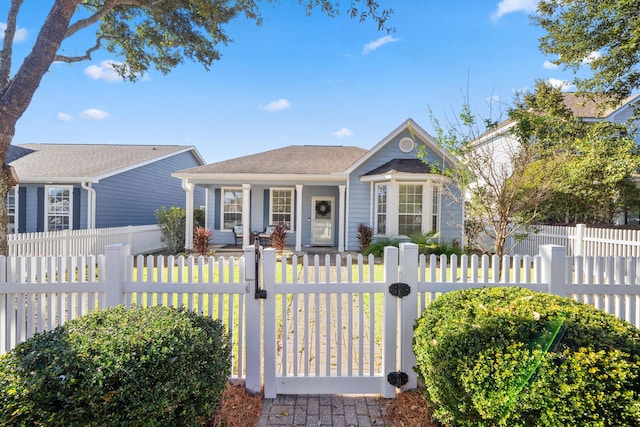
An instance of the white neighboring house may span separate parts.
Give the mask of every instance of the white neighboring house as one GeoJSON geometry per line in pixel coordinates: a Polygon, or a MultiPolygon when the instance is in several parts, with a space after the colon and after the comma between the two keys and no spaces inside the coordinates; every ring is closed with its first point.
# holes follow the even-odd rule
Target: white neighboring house
{"type": "MultiPolygon", "coordinates": [[[[572,92],[562,92],[564,103],[573,113],[577,117],[584,121],[593,123],[605,121],[620,124],[629,123],[640,99],[640,93],[622,100],[617,106],[602,109],[599,102],[572,92]]],[[[510,131],[516,123],[511,120],[506,120],[494,128],[482,134],[473,143],[479,149],[488,151],[493,159],[493,167],[497,173],[509,171],[511,163],[512,154],[520,144],[510,131]]],[[[617,219],[616,224],[625,224],[625,218],[623,214],[617,219]]],[[[640,188],[640,175],[635,175],[636,183],[640,188]]],[[[636,119],[632,124],[639,126],[640,120],[636,119]]],[[[636,137],[636,141],[640,147],[640,135],[636,137]]],[[[639,211],[634,214],[640,216],[639,211]]]]}

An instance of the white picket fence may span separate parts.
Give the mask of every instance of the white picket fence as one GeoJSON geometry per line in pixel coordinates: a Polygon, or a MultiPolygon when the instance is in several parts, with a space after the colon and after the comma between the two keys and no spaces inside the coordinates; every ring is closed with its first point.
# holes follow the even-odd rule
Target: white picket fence
{"type": "Polygon", "coordinates": [[[10,234],[8,235],[9,255],[14,256],[77,256],[81,255],[88,256],[94,254],[103,254],[107,245],[124,244],[130,245],[132,253],[137,254],[155,252],[165,247],[161,240],[161,231],[157,224],[150,225],[117,227],[93,229],[71,230],[10,234]]]}
{"type": "Polygon", "coordinates": [[[36,333],[51,329],[97,308],[124,304],[184,306],[223,322],[229,330],[233,346],[233,367],[229,377],[245,379],[247,388],[256,392],[263,386],[266,398],[285,393],[371,393],[393,396],[398,382],[388,380],[406,375],[405,388],[416,387],[415,357],[411,349],[414,322],[424,308],[441,294],[457,289],[492,286],[519,286],[569,297],[590,304],[640,327],[640,257],[569,257],[562,246],[546,245],[537,256],[439,256],[419,256],[416,244],[403,243],[400,248],[386,247],[383,266],[375,265],[374,258],[348,255],[278,258],[272,248],[258,252],[259,262],[253,247],[247,247],[242,258],[131,256],[128,245],[110,245],[104,255],[68,257],[0,257],[0,353],[6,352],[36,333]],[[395,296],[403,291],[409,292],[401,298],[395,296]]]}
{"type": "Polygon", "coordinates": [[[536,231],[530,234],[528,238],[516,244],[510,252],[514,254],[523,254],[534,255],[538,253],[540,246],[551,244],[565,246],[568,254],[574,256],[613,256],[636,257],[640,256],[640,230],[593,227],[589,227],[583,224],[578,224],[574,226],[550,226],[542,225],[534,227],[536,231]]]}

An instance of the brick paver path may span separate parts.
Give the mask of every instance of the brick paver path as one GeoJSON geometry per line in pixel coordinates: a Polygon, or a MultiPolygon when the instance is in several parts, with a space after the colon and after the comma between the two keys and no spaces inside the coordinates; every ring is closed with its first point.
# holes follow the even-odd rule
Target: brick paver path
{"type": "Polygon", "coordinates": [[[279,426],[335,427],[362,426],[388,426],[383,418],[387,400],[375,395],[280,395],[273,399],[264,399],[262,417],[257,425],[258,427],[279,426]]]}

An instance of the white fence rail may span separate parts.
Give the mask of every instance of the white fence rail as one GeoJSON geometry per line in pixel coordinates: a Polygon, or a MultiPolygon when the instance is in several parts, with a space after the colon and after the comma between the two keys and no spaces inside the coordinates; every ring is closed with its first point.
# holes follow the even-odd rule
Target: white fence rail
{"type": "Polygon", "coordinates": [[[575,256],[615,256],[636,257],[640,256],[640,230],[603,228],[598,227],[592,228],[580,223],[575,226],[536,226],[536,232],[530,234],[528,238],[518,243],[511,252],[515,254],[528,255],[538,254],[540,246],[550,244],[564,246],[567,250],[567,254],[575,256]]]}
{"type": "Polygon", "coordinates": [[[272,397],[280,393],[330,393],[338,385],[345,389],[392,395],[396,389],[386,381],[389,372],[403,372],[409,375],[405,387],[415,387],[414,357],[411,347],[415,319],[438,295],[457,289],[492,286],[518,286],[568,297],[594,306],[640,327],[640,257],[570,257],[562,246],[545,245],[537,256],[430,256],[418,255],[416,244],[403,243],[400,248],[386,247],[383,265],[375,265],[372,258],[341,256],[277,258],[273,249],[263,250],[261,274],[255,275],[255,252],[248,246],[241,258],[213,258],[132,256],[127,245],[109,245],[105,255],[65,257],[0,257],[0,354],[37,333],[51,329],[69,320],[98,308],[122,304],[185,306],[223,322],[229,330],[233,345],[233,369],[229,376],[246,379],[247,388],[258,390],[264,385],[265,396],[272,397]],[[404,298],[396,298],[392,285],[402,292],[401,282],[408,284],[404,298]],[[266,299],[254,298],[257,286],[266,291],[266,299]]]}
{"type": "Polygon", "coordinates": [[[161,233],[159,225],[152,225],[117,227],[94,229],[72,230],[12,234],[8,234],[9,256],[70,256],[104,254],[106,246],[114,244],[126,244],[130,246],[132,253],[136,254],[153,252],[161,249],[165,246],[161,243],[161,233]]]}

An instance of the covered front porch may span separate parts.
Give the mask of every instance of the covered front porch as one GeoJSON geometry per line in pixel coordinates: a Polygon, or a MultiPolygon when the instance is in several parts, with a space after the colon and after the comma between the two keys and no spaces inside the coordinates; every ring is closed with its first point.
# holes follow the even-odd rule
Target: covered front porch
{"type": "Polygon", "coordinates": [[[186,249],[193,249],[193,214],[195,207],[193,202],[194,192],[198,186],[206,189],[205,220],[205,227],[212,231],[211,243],[223,250],[233,249],[235,245],[239,249],[252,244],[255,237],[264,233],[267,228],[282,223],[287,230],[286,246],[291,248],[293,252],[299,254],[305,252],[310,248],[329,248],[334,251],[344,252],[347,221],[347,186],[345,178],[332,182],[303,182],[292,185],[288,182],[279,181],[249,180],[242,183],[232,182],[220,182],[213,184],[202,179],[183,178],[183,187],[186,193],[186,249]],[[234,226],[242,225],[241,241],[237,241],[233,231],[234,226]]]}

